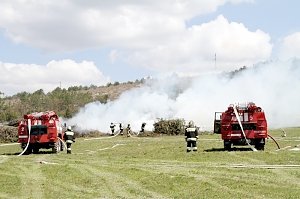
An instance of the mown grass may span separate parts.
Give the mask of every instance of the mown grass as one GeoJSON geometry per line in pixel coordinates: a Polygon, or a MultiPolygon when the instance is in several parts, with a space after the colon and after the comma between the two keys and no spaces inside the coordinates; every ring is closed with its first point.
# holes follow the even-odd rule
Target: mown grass
{"type": "Polygon", "coordinates": [[[142,138],[110,137],[86,141],[82,138],[78,139],[73,146],[71,156],[65,153],[53,154],[46,150],[41,153],[18,157],[21,150],[18,145],[10,145],[0,146],[0,198],[299,198],[300,192],[300,151],[294,150],[289,150],[300,144],[300,128],[286,129],[287,137],[282,138],[279,130],[270,131],[271,135],[276,138],[281,148],[290,147],[283,150],[276,150],[277,146],[270,138],[267,142],[265,151],[254,152],[245,147],[240,147],[233,151],[229,152],[222,150],[223,145],[220,135],[200,135],[198,153],[186,153],[184,138],[180,136],[146,137],[142,138]],[[299,165],[294,167],[282,167],[285,165],[299,165]]]}

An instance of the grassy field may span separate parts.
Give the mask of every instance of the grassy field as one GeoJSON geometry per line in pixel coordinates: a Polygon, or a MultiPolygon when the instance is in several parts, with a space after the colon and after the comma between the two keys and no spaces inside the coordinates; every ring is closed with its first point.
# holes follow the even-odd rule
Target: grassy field
{"type": "Polygon", "coordinates": [[[72,148],[72,154],[68,155],[65,151],[59,154],[53,154],[46,150],[36,154],[17,157],[21,150],[19,145],[0,145],[0,198],[179,198],[256,198],[300,198],[300,128],[286,129],[287,137],[282,138],[280,131],[275,130],[269,132],[278,142],[282,149],[278,151],[276,144],[269,138],[264,151],[253,152],[246,147],[240,147],[230,152],[222,150],[223,145],[220,135],[200,135],[198,152],[192,153],[185,153],[185,142],[182,136],[147,137],[143,138],[117,136],[91,140],[77,139],[72,148]]]}

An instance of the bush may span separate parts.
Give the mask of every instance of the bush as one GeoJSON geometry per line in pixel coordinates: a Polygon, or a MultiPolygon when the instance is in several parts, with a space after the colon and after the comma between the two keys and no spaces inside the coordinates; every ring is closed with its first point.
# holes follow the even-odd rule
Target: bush
{"type": "Polygon", "coordinates": [[[16,127],[4,126],[0,126],[0,142],[17,142],[18,138],[18,134],[17,129],[16,127]]]}
{"type": "Polygon", "coordinates": [[[154,133],[158,134],[175,135],[184,135],[184,128],[185,120],[183,119],[174,119],[168,120],[160,119],[155,123],[154,124],[154,133]]]}

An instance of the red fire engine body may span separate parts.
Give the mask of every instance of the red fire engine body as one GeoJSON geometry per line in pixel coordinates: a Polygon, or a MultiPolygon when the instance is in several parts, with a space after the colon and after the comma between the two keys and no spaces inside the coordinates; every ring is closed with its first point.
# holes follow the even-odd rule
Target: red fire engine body
{"type": "Polygon", "coordinates": [[[264,150],[265,140],[268,136],[267,126],[267,122],[265,116],[265,114],[262,109],[251,102],[243,105],[236,105],[238,106],[230,105],[225,112],[215,112],[215,118],[214,133],[220,133],[222,138],[224,141],[224,150],[231,150],[231,145],[246,145],[248,141],[248,143],[255,146],[256,150],[264,150]],[[234,108],[236,108],[241,123],[245,134],[245,137],[241,128],[235,113],[234,108]]]}
{"type": "Polygon", "coordinates": [[[63,149],[61,141],[62,140],[58,139],[63,137],[62,127],[57,114],[53,111],[48,111],[44,112],[38,112],[24,115],[24,119],[19,122],[18,131],[18,141],[21,145],[21,147],[24,151],[28,143],[29,138],[29,144],[25,153],[30,154],[33,150],[33,153],[38,153],[40,148],[45,148],[47,149],[52,148],[53,153],[56,153],[63,149]]]}

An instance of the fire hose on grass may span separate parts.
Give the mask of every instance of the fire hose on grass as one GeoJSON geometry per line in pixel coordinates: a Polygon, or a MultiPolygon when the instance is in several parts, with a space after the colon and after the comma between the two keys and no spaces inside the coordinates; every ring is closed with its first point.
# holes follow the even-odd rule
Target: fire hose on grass
{"type": "Polygon", "coordinates": [[[30,141],[31,129],[31,119],[28,119],[28,140],[26,146],[22,152],[17,156],[19,156],[23,155],[27,150],[29,146],[30,141]]]}
{"type": "Polygon", "coordinates": [[[84,139],[85,141],[99,139],[108,139],[113,138],[119,135],[120,133],[120,129],[115,135],[107,137],[95,138],[88,138],[84,139]]]}
{"type": "MultiPolygon", "coordinates": [[[[67,148],[67,147],[66,143],[63,141],[64,140],[58,137],[58,138],[63,144],[63,146],[66,150],[67,148]]],[[[61,147],[62,147],[62,146],[61,145],[61,147]]]]}
{"type": "Polygon", "coordinates": [[[280,147],[276,140],[270,135],[268,133],[268,137],[270,137],[276,144],[278,148],[279,150],[280,148],[280,147]]]}
{"type": "Polygon", "coordinates": [[[253,151],[257,151],[257,149],[251,145],[246,137],[243,127],[241,123],[239,115],[236,108],[236,105],[234,105],[233,110],[234,108],[234,112],[235,114],[241,129],[247,144],[253,151]]]}

